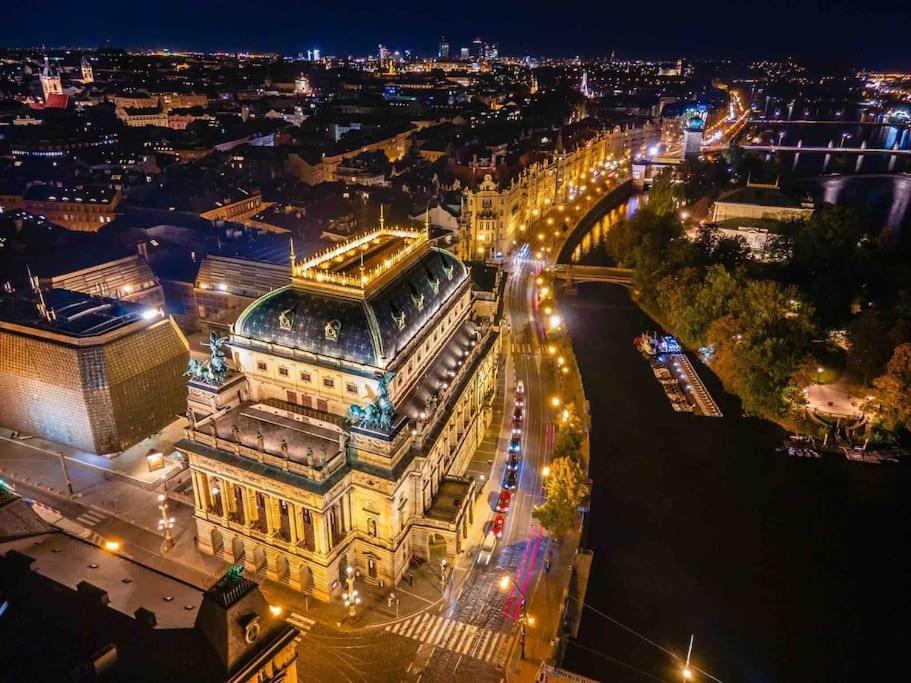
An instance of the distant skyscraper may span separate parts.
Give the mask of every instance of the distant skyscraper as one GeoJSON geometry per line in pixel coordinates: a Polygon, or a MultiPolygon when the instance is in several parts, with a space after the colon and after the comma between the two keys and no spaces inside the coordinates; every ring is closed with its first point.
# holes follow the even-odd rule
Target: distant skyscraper
{"type": "Polygon", "coordinates": [[[59,74],[56,69],[51,67],[48,57],[45,55],[44,66],[39,78],[45,102],[51,94],[63,94],[61,80],[59,74]]]}
{"type": "Polygon", "coordinates": [[[378,45],[378,55],[380,66],[383,67],[386,63],[389,56],[389,51],[387,47],[382,44],[378,45]]]}
{"type": "Polygon", "coordinates": [[[320,49],[318,48],[314,48],[312,52],[313,60],[314,61],[319,61],[320,59],[320,49]]]}
{"type": "Polygon", "coordinates": [[[472,43],[471,49],[470,56],[475,59],[480,59],[483,55],[483,43],[480,37],[476,37],[472,43]]]}
{"type": "Polygon", "coordinates": [[[450,55],[450,47],[447,39],[443,35],[440,42],[438,55],[440,59],[448,59],[450,55]]]}
{"type": "Polygon", "coordinates": [[[470,57],[470,49],[467,47],[462,47],[460,50],[460,58],[463,60],[468,60],[470,57]]]}
{"type": "Polygon", "coordinates": [[[94,80],[93,75],[93,71],[92,67],[87,58],[83,54],[81,61],[81,71],[82,79],[83,83],[88,84],[93,83],[94,80]]]}

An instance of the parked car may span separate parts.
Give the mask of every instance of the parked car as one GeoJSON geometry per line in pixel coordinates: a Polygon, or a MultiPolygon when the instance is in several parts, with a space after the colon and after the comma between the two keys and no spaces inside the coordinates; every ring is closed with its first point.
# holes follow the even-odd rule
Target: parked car
{"type": "Polygon", "coordinates": [[[499,512],[504,513],[508,511],[510,506],[512,496],[511,491],[507,489],[500,490],[501,491],[496,504],[496,511],[499,512]]]}
{"type": "Polygon", "coordinates": [[[491,530],[497,538],[501,538],[505,525],[505,514],[497,514],[494,518],[491,526],[491,530]]]}
{"type": "Polygon", "coordinates": [[[524,412],[522,406],[516,406],[514,410],[513,416],[513,420],[520,422],[524,420],[524,412]]]}
{"type": "Polygon", "coordinates": [[[524,406],[525,396],[525,392],[524,383],[520,380],[519,380],[516,387],[515,396],[515,402],[517,406],[524,406]]]}
{"type": "Polygon", "coordinates": [[[508,448],[508,453],[521,453],[521,436],[513,435],[510,440],[508,448]]]}
{"type": "Polygon", "coordinates": [[[502,487],[505,489],[516,489],[518,485],[518,473],[517,469],[507,468],[502,479],[502,487]]]}
{"type": "Polygon", "coordinates": [[[520,458],[520,454],[517,452],[510,452],[508,456],[507,465],[508,469],[518,469],[521,461],[520,458]]]}
{"type": "Polygon", "coordinates": [[[521,434],[522,430],[522,420],[513,420],[512,425],[512,434],[517,435],[521,434]]]}
{"type": "Polygon", "coordinates": [[[477,559],[478,564],[488,565],[496,548],[498,537],[494,532],[492,528],[485,536],[478,554],[477,559]]]}

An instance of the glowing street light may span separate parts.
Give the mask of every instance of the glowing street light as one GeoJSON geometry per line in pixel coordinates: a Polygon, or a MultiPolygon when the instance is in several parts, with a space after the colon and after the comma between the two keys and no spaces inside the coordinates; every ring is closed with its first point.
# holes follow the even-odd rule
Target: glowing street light
{"type": "Polygon", "coordinates": [[[121,544],[119,541],[112,539],[104,541],[104,549],[110,552],[116,552],[121,549],[121,544]]]}
{"type": "Polygon", "coordinates": [[[551,398],[551,405],[556,408],[560,406],[562,402],[561,401],[560,397],[556,396],[555,396],[551,398]]]}
{"type": "Polygon", "coordinates": [[[174,547],[174,542],[172,532],[175,522],[175,518],[169,515],[169,510],[167,498],[164,494],[159,494],[158,499],[158,507],[161,514],[161,518],[158,523],[159,530],[162,531],[164,536],[161,548],[162,552],[166,552],[174,547]]]}
{"type": "Polygon", "coordinates": [[[691,680],[693,674],[690,668],[690,663],[691,655],[693,647],[694,635],[691,634],[691,637],[687,654],[684,666],[682,670],[682,676],[685,682],[691,680]]]}
{"type": "Polygon", "coordinates": [[[504,574],[497,583],[501,591],[508,591],[512,585],[516,590],[520,598],[520,615],[519,619],[520,629],[520,657],[525,660],[525,637],[526,633],[525,629],[526,623],[533,624],[534,622],[533,618],[529,618],[526,612],[527,599],[526,595],[519,585],[512,576],[508,574],[504,574]]]}

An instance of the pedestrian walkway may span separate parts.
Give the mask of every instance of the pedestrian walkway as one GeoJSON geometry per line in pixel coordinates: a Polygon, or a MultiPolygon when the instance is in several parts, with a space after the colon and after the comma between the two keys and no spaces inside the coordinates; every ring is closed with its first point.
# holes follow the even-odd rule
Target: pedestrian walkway
{"type": "Polygon", "coordinates": [[[95,510],[91,509],[87,509],[75,518],[83,527],[91,528],[107,518],[106,516],[95,510]]]}
{"type": "Polygon", "coordinates": [[[384,628],[386,631],[430,645],[500,666],[504,663],[510,650],[513,634],[484,628],[425,612],[384,628]]]}
{"type": "Polygon", "coordinates": [[[290,611],[285,619],[286,622],[294,626],[303,633],[308,632],[316,622],[315,620],[302,615],[296,612],[290,611]]]}
{"type": "Polygon", "coordinates": [[[127,481],[135,486],[151,491],[156,489],[185,468],[185,463],[172,456],[175,452],[174,444],[182,438],[186,422],[186,418],[178,418],[158,432],[144,439],[120,453],[109,456],[89,453],[39,437],[27,435],[5,428],[0,428],[0,439],[41,452],[54,457],[64,456],[69,466],[80,467],[104,473],[106,478],[113,477],[127,481]],[[164,454],[163,467],[151,471],[148,456],[150,452],[164,454]]]}

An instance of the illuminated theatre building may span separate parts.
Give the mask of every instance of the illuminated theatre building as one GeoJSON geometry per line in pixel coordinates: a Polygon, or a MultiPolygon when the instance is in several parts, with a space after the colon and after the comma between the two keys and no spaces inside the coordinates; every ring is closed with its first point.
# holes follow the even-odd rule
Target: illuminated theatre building
{"type": "Polygon", "coordinates": [[[497,326],[475,313],[467,267],[450,252],[432,245],[425,232],[381,227],[305,260],[292,260],[292,282],[251,303],[232,326],[229,343],[236,370],[216,386],[197,379],[190,382],[191,425],[179,446],[187,455],[193,475],[199,548],[325,601],[344,591],[347,567],[355,567],[365,581],[390,585],[402,578],[412,556],[451,558],[463,551],[476,494],[475,481],[462,476],[491,419],[497,372],[497,326]]]}

